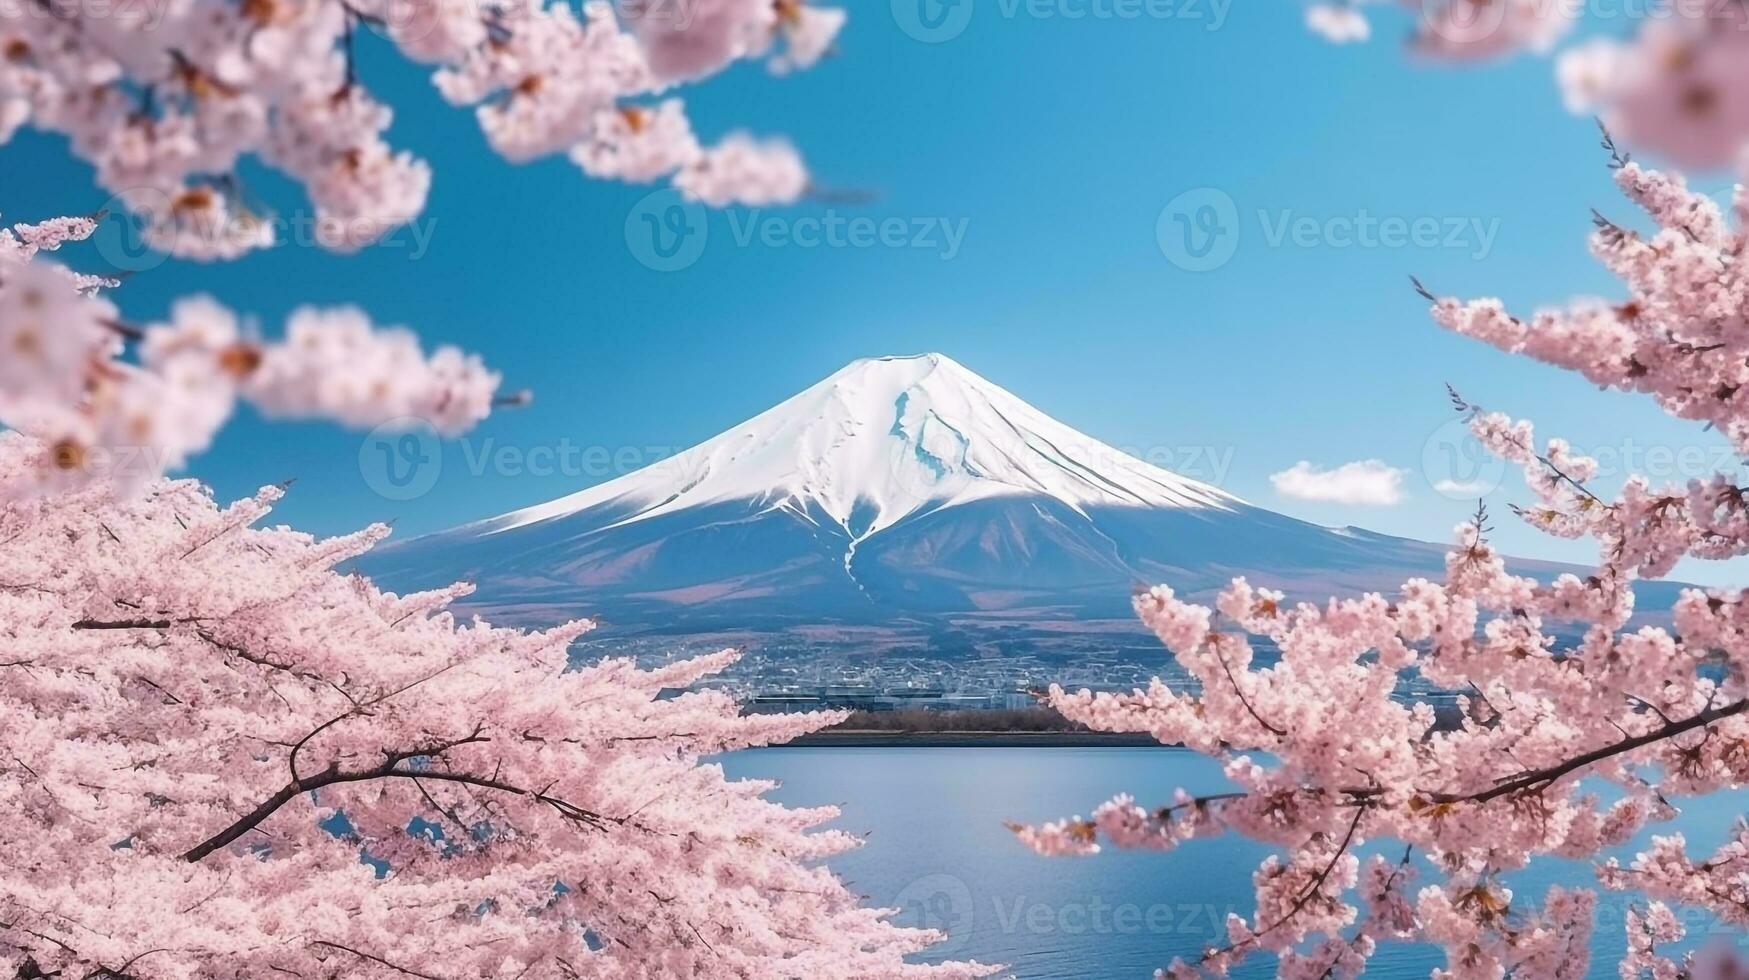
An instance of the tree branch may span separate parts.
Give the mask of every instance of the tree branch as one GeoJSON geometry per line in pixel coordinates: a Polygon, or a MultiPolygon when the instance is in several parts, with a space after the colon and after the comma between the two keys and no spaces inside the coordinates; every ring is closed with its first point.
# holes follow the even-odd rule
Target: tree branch
{"type": "Polygon", "coordinates": [[[311,945],[324,947],[347,953],[359,958],[378,964],[402,974],[427,980],[443,980],[433,975],[419,972],[400,966],[380,957],[334,942],[323,940],[314,940],[311,945]]]}
{"type": "Polygon", "coordinates": [[[1553,782],[1575,771],[1604,760],[1706,726],[1749,710],[1749,698],[1725,705],[1704,710],[1685,720],[1666,724],[1650,732],[1605,745],[1556,765],[1523,773],[1482,792],[1471,794],[1430,794],[1426,797],[1437,803],[1464,802],[1485,803],[1500,797],[1553,782]]]}
{"type": "Polygon", "coordinates": [[[1262,937],[1290,921],[1302,911],[1320,891],[1338,863],[1347,851],[1357,832],[1359,826],[1370,805],[1363,805],[1358,808],[1345,834],[1330,859],[1302,891],[1288,911],[1265,928],[1253,933],[1241,942],[1228,945],[1219,950],[1211,950],[1203,955],[1202,959],[1206,960],[1221,953],[1232,952],[1242,945],[1255,943],[1262,937]]]}
{"type": "Polygon", "coordinates": [[[609,823],[624,823],[623,819],[604,816],[541,791],[534,791],[505,781],[495,776],[482,776],[466,773],[401,768],[401,764],[411,759],[438,755],[460,745],[486,740],[477,734],[427,748],[385,753],[385,761],[376,767],[350,771],[341,770],[337,763],[311,776],[294,779],[227,827],[182,854],[184,860],[194,863],[231,844],[258,826],[298,795],[333,785],[384,779],[404,778],[419,781],[448,782],[509,793],[534,799],[551,807],[565,818],[604,831],[609,823]]]}
{"type": "Polygon", "coordinates": [[[1239,701],[1253,719],[1260,725],[1277,737],[1285,737],[1288,732],[1279,728],[1262,718],[1252,705],[1238,684],[1234,675],[1223,654],[1217,649],[1216,656],[1222,667],[1239,701]]]}

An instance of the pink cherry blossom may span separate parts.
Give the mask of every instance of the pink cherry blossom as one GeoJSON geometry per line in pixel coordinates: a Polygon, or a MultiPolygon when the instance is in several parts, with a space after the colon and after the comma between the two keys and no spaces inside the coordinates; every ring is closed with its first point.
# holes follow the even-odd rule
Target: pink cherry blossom
{"type": "Polygon", "coordinates": [[[1311,5],[1305,18],[1310,29],[1336,44],[1365,39],[1370,33],[1366,9],[1404,8],[1412,19],[1412,48],[1436,60],[1464,62],[1508,57],[1522,52],[1555,54],[1555,73],[1564,103],[1571,112],[1599,116],[1619,138],[1692,168],[1722,168],[1743,163],[1749,138],[1749,16],[1738,3],[1681,2],[1601,7],[1561,0],[1339,0],[1311,5]],[[1589,11],[1606,31],[1575,32],[1589,11]],[[1563,43],[1576,35],[1584,39],[1562,48],[1563,43]]]}
{"type": "Polygon", "coordinates": [[[610,177],[635,182],[649,182],[671,174],[697,160],[702,152],[678,99],[668,99],[652,108],[629,106],[599,110],[589,138],[573,147],[569,155],[589,176],[610,177]]]}
{"type": "Polygon", "coordinates": [[[357,427],[422,422],[445,434],[465,433],[498,406],[500,378],[477,357],[445,345],[427,355],[411,331],[378,327],[356,308],[294,310],[282,340],[266,340],[244,327],[233,312],[209,297],[177,301],[167,322],[127,325],[101,291],[115,283],[77,274],[45,257],[66,242],[89,237],[97,227],[91,218],[70,218],[0,230],[0,351],[0,423],[36,437],[37,451],[23,454],[25,478],[9,482],[9,492],[47,492],[103,480],[119,488],[138,488],[207,448],[240,398],[275,416],[331,419],[357,427]]]}
{"type": "Polygon", "coordinates": [[[694,0],[685,4],[668,0],[628,0],[621,5],[628,22],[646,54],[649,69],[665,83],[691,81],[712,75],[736,60],[763,54],[769,47],[777,27],[777,5],[767,0],[694,0]]]}
{"type": "MultiPolygon", "coordinates": [[[[102,483],[47,497],[5,496],[0,512],[0,967],[8,976],[217,977],[520,977],[963,978],[994,972],[975,963],[912,964],[940,936],[890,923],[891,910],[868,908],[819,862],[860,842],[828,827],[836,808],[786,808],[764,798],[771,782],[727,779],[710,755],[784,741],[842,719],[842,714],[745,714],[721,691],[679,692],[738,658],[732,649],[647,669],[625,658],[574,664],[569,645],[594,625],[585,619],[529,633],[458,619],[444,608],[467,587],[397,596],[335,569],[387,535],[381,526],[327,541],[284,528],[260,528],[280,489],[221,508],[198,482],[157,480],[128,497],[102,483]]],[[[18,433],[0,434],[0,478],[14,480],[40,448],[18,433]]],[[[205,330],[224,335],[209,308],[205,330]]]]}
{"type": "Polygon", "coordinates": [[[732,134],[720,144],[705,151],[683,169],[675,179],[675,184],[686,197],[717,208],[737,204],[755,207],[793,203],[808,190],[808,175],[792,145],[782,140],[758,140],[745,134],[732,134]]]}
{"type": "MultiPolygon", "coordinates": [[[[94,166],[99,183],[144,223],[151,247],[190,258],[225,259],[274,244],[273,222],[238,176],[241,162],[254,157],[293,178],[308,194],[319,244],[343,252],[368,246],[421,214],[433,176],[427,163],[386,140],[392,109],[373,95],[353,63],[354,38],[362,30],[379,31],[408,59],[431,66],[434,84],[451,103],[472,107],[492,146],[515,162],[570,151],[590,174],[645,181],[679,172],[699,156],[677,101],[665,102],[651,131],[628,125],[641,101],[716,75],[740,59],[768,59],[775,74],[811,67],[829,51],[845,20],[843,10],[816,8],[797,0],[640,0],[620,6],[591,0],[578,9],[556,0],[178,0],[169,4],[23,4],[0,10],[0,144],[25,125],[67,136],[74,153],[94,166]]],[[[799,156],[786,145],[722,171],[713,187],[738,178],[745,193],[694,194],[701,200],[793,201],[807,181],[799,156]],[[748,189],[757,163],[766,163],[762,194],[748,189]]]]}
{"type": "MultiPolygon", "coordinates": [[[[1222,760],[1231,789],[1206,796],[1180,792],[1152,810],[1122,794],[1081,818],[1014,828],[1021,843],[1044,855],[1089,855],[1104,845],[1169,850],[1221,832],[1237,832],[1276,849],[1255,872],[1256,911],[1229,921],[1227,940],[1162,968],[1163,976],[1225,975],[1255,952],[1277,953],[1283,977],[1356,977],[1383,942],[1428,941],[1445,949],[1441,978],[1578,978],[1586,975],[1596,899],[1590,890],[1552,889],[1538,898],[1514,893],[1513,874],[1540,857],[1592,858],[1677,815],[1685,800],[1749,784],[1749,592],[1684,589],[1669,627],[1633,624],[1635,580],[1666,576],[1680,558],[1718,559],[1749,555],[1749,492],[1726,474],[1666,487],[1632,476],[1612,499],[1592,487],[1599,466],[1558,438],[1540,439],[1531,423],[1476,407],[1453,394],[1453,403],[1484,448],[1521,469],[1532,500],[1514,509],[1526,522],[1551,534],[1596,542],[1596,571],[1542,582],[1513,574],[1488,540],[1485,510],[1458,527],[1442,581],[1411,579],[1392,597],[1375,594],[1305,604],[1236,579],[1208,606],[1187,602],[1165,584],[1137,594],[1134,607],[1191,680],[1123,694],[1050,689],[1046,701],[1069,718],[1100,731],[1143,732],[1222,760]],[[1356,847],[1383,838],[1403,858],[1359,868],[1356,847]],[[1457,717],[1440,719],[1433,701],[1406,693],[1429,684],[1455,697],[1457,717]]],[[[1709,199],[1689,191],[1680,177],[1633,165],[1616,153],[1616,183],[1656,224],[1645,237],[1600,219],[1591,247],[1629,293],[1618,305],[1589,300],[1519,318],[1498,301],[1430,298],[1434,320],[1449,330],[1577,372],[1601,386],[1645,394],[1671,415],[1717,427],[1741,454],[1749,451],[1749,236],[1709,199]]],[[[1669,905],[1698,908],[1735,927],[1749,926],[1749,824],[1710,856],[1691,856],[1681,834],[1664,834],[1630,862],[1601,861],[1599,883],[1646,898],[1630,917],[1622,978],[1722,976],[1721,955],[1667,952],[1682,936],[1669,905]]]]}

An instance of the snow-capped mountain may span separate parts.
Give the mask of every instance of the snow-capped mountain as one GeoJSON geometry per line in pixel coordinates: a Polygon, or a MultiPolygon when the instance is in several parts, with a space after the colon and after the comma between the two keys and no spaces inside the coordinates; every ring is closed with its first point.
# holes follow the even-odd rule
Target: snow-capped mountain
{"type": "Polygon", "coordinates": [[[682,633],[748,628],[807,631],[914,624],[924,633],[997,635],[1018,628],[1034,634],[1102,620],[1129,622],[1128,598],[1136,585],[1166,582],[1183,592],[1206,594],[1236,574],[1307,597],[1398,586],[1406,576],[1439,572],[1445,546],[1297,521],[1132,457],[1053,419],[944,355],[862,359],[739,426],[643,470],[547,503],[382,549],[364,568],[391,588],[425,587],[465,578],[479,585],[475,602],[500,618],[546,620],[588,612],[627,627],[682,633]]]}
{"type": "Polygon", "coordinates": [[[757,417],[648,470],[474,526],[479,534],[498,534],[610,504],[636,504],[637,512],[617,523],[626,525],[721,502],[754,501],[761,510],[788,514],[809,525],[823,519],[846,539],[845,567],[852,576],[855,545],[901,523],[935,510],[1000,497],[1033,496],[1079,511],[1104,506],[1171,507],[1223,507],[1238,501],[1225,493],[1134,459],[1059,423],[942,354],[862,359],[757,417]]]}

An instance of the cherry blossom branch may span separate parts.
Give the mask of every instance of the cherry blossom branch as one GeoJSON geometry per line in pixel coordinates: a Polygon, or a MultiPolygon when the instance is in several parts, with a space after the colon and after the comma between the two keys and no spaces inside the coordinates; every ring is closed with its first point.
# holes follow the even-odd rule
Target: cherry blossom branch
{"type": "MultiPolygon", "coordinates": [[[[1565,483],[1597,504],[1609,508],[1608,504],[1581,481],[1573,477],[1546,455],[1538,451],[1534,445],[1530,445],[1512,435],[1505,435],[1506,439],[1539,462],[1558,480],[1565,483]]],[[[1447,383],[1446,389],[1452,401],[1459,411],[1466,414],[1466,421],[1472,421],[1486,411],[1480,406],[1467,402],[1452,384],[1447,383]]],[[[1417,282],[1417,287],[1426,295],[1425,289],[1417,282]]]]}
{"type": "MultiPolygon", "coordinates": [[[[298,308],[287,321],[285,341],[261,341],[229,310],[206,298],[176,302],[169,321],[139,325],[124,320],[102,292],[120,281],[78,274],[43,257],[65,243],[88,239],[99,227],[94,216],[0,228],[0,348],[11,352],[0,372],[0,424],[29,433],[44,443],[45,451],[0,481],[0,496],[39,495],[103,481],[133,490],[207,448],[241,400],[277,417],[326,417],[365,429],[402,419],[420,419],[445,435],[465,432],[495,409],[528,404],[527,392],[498,394],[501,379],[478,358],[444,346],[427,355],[406,330],[376,328],[359,310],[298,308]]],[[[0,110],[11,105],[0,75],[0,110]]],[[[184,59],[176,70],[205,77],[184,59]]]]}
{"type": "Polygon", "coordinates": [[[71,624],[70,628],[79,631],[140,630],[168,630],[177,625],[190,623],[198,620],[141,619],[108,621],[89,619],[81,619],[71,624]]]}
{"type": "MultiPolygon", "coordinates": [[[[1296,850],[1286,872],[1277,853],[1259,869],[1259,928],[1294,904],[1297,930],[1316,946],[1281,950],[1283,976],[1357,975],[1380,938],[1417,939],[1445,947],[1448,969],[1465,975],[1545,977],[1570,969],[1577,976],[1595,919],[1594,895],[1555,888],[1532,924],[1509,918],[1492,878],[1547,856],[1599,856],[1674,813],[1673,801],[1739,786],[1749,766],[1749,694],[1739,665],[1749,653],[1749,591],[1682,588],[1668,624],[1633,627],[1635,580],[1667,577],[1682,559],[1724,560],[1749,554],[1749,495],[1727,471],[1655,488],[1650,475],[1629,473],[1612,500],[1592,488],[1601,466],[1560,439],[1537,440],[1531,423],[1472,405],[1450,387],[1451,402],[1485,452],[1520,468],[1541,505],[1513,507],[1533,527],[1557,537],[1596,541],[1601,558],[1593,574],[1558,574],[1546,582],[1514,573],[1486,537],[1486,511],[1459,526],[1441,578],[1411,577],[1396,592],[1281,605],[1282,595],[1236,578],[1207,605],[1182,599],[1164,583],[1136,595],[1135,611],[1197,684],[1191,691],[1160,681],[1128,694],[1050,689],[1049,704],[1093,730],[1144,732],[1219,760],[1245,796],[1213,806],[1176,805],[1149,812],[1121,793],[1082,818],[1015,828],[1022,843],[1044,855],[1091,855],[1103,840],[1120,847],[1165,850],[1224,829],[1296,850]],[[1345,940],[1347,905],[1309,908],[1294,897],[1324,855],[1304,844],[1329,829],[1345,806],[1372,812],[1406,842],[1438,855],[1443,880],[1411,897],[1389,893],[1384,917],[1345,940]],[[1223,657],[1208,624],[1219,614],[1281,652],[1265,677],[1223,657]],[[1408,678],[1442,692],[1469,691],[1475,722],[1443,727],[1431,700],[1398,696],[1408,678]],[[1293,721],[1262,757],[1235,754],[1269,717],[1293,721]],[[1607,804],[1579,784],[1594,775],[1624,790],[1607,804]],[[1584,624],[1576,636],[1552,632],[1550,622],[1584,624]]],[[[1614,181],[1659,227],[1644,237],[1600,217],[1588,238],[1593,253],[1630,292],[1619,304],[1588,299],[1518,318],[1499,300],[1442,298],[1411,278],[1437,324],[1456,333],[1577,373],[1603,388],[1649,396],[1668,414],[1716,428],[1739,457],[1749,457],[1749,226],[1749,190],[1740,189],[1728,210],[1675,175],[1644,169],[1605,133],[1614,181]]],[[[1749,905],[1730,868],[1711,869],[1688,860],[1674,834],[1654,837],[1628,872],[1607,858],[1597,871],[1604,885],[1701,905],[1734,922],[1749,905]]],[[[1737,79],[1699,77],[1749,64],[1742,51],[1698,53],[1674,23],[1652,77],[1682,78],[1709,97],[1740,88],[1737,79]]],[[[1513,18],[1553,8],[1535,3],[1431,0],[1437,10],[1513,18]]],[[[1365,887],[1391,892],[1389,869],[1372,867],[1365,887]]],[[[1250,947],[1202,967],[1227,975],[1250,947]]],[[[1197,967],[1177,960],[1163,972],[1173,980],[1193,978],[1197,967]]],[[[1719,853],[1733,858],[1749,846],[1748,829],[1719,853]]]]}
{"type": "Polygon", "coordinates": [[[311,945],[333,949],[385,967],[403,975],[415,977],[421,980],[443,980],[443,978],[430,974],[419,972],[393,963],[383,958],[336,942],[325,940],[312,940],[311,945]]]}
{"type": "Polygon", "coordinates": [[[1650,732],[1605,745],[1556,765],[1521,774],[1487,790],[1472,794],[1432,794],[1428,798],[1437,803],[1467,802],[1486,803],[1497,798],[1554,782],[1575,771],[1624,753],[1659,742],[1740,714],[1749,709],[1749,698],[1702,711],[1682,721],[1664,725],[1650,732]]]}
{"type": "Polygon", "coordinates": [[[1369,808],[1363,806],[1358,808],[1335,852],[1299,896],[1294,904],[1286,914],[1253,936],[1253,940],[1276,929],[1291,919],[1304,909],[1313,897],[1317,895],[1352,842],[1360,824],[1369,808]]]}
{"type": "Polygon", "coordinates": [[[1216,656],[1236,696],[1245,709],[1256,722],[1268,731],[1278,737],[1285,737],[1288,733],[1263,719],[1258,713],[1239,686],[1230,666],[1223,655],[1217,652],[1216,656]]]}
{"type": "Polygon", "coordinates": [[[409,759],[438,756],[452,748],[487,740],[476,735],[421,749],[387,753],[385,762],[371,769],[348,771],[341,770],[336,763],[312,776],[294,779],[229,826],[184,852],[182,858],[192,864],[233,843],[265,821],[293,798],[328,786],[376,780],[404,778],[416,781],[448,782],[499,791],[532,798],[551,807],[569,819],[605,830],[607,823],[623,823],[622,819],[602,815],[551,796],[541,791],[534,791],[493,777],[433,770],[402,769],[398,766],[409,759]]]}
{"type": "Polygon", "coordinates": [[[1260,939],[1297,917],[1321,891],[1323,886],[1351,844],[1370,805],[1357,806],[1354,816],[1331,858],[1322,867],[1302,891],[1288,910],[1265,928],[1249,934],[1241,941],[1207,951],[1200,958],[1205,961],[1229,955],[1242,947],[1257,944],[1260,939]]]}
{"type": "MultiPolygon", "coordinates": [[[[105,484],[24,500],[0,497],[0,584],[0,634],[0,726],[17,735],[1,754],[0,834],[0,974],[70,977],[410,975],[514,980],[591,964],[590,974],[668,975],[679,942],[695,974],[779,975],[804,962],[810,975],[967,979],[994,971],[965,962],[918,967],[906,960],[934,938],[875,915],[819,861],[858,845],[858,838],[822,827],[829,810],[787,811],[752,784],[731,782],[703,754],[785,741],[839,720],[841,713],[743,716],[730,698],[662,698],[733,663],[732,650],[649,670],[620,657],[574,667],[569,649],[593,624],[583,620],[532,633],[458,621],[448,607],[467,587],[395,596],[335,567],[382,537],[380,529],[326,540],[262,522],[279,490],[222,509],[198,482],[153,480],[136,496],[105,484]],[[101,943],[58,945],[42,935],[84,935],[80,921],[102,922],[101,943]],[[336,842],[320,816],[342,812],[361,843],[336,842]],[[311,909],[343,911],[343,933],[312,928],[311,909]],[[393,870],[384,878],[358,874],[358,846],[393,870]],[[529,905],[529,882],[562,880],[569,886],[529,905]],[[418,820],[443,821],[441,844],[417,832],[418,820]],[[215,931],[200,916],[223,905],[227,928],[215,931]],[[453,916],[484,904],[520,914],[453,916]],[[139,950],[163,950],[118,971],[112,967],[139,950]],[[469,947],[491,955],[457,959],[469,947]]],[[[0,474],[17,473],[41,446],[20,433],[0,431],[0,474]]]]}

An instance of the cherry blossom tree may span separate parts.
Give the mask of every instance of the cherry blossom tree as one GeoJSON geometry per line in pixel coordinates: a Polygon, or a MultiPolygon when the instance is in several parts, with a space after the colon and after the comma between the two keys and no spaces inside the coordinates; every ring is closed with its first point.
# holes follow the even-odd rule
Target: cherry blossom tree
{"type": "MultiPolygon", "coordinates": [[[[649,670],[618,658],[574,667],[566,648],[593,625],[585,619],[533,634],[456,621],[444,607],[468,587],[398,597],[334,568],[386,536],[383,526],[327,541],[282,528],[255,528],[283,492],[277,487],[223,508],[196,481],[154,481],[128,494],[105,482],[50,495],[7,495],[0,509],[0,976],[26,978],[411,977],[973,977],[991,972],[974,964],[914,965],[905,960],[938,937],[889,923],[890,910],[867,909],[818,861],[859,843],[841,831],[819,829],[835,808],[787,809],[763,798],[771,782],[727,779],[707,755],[782,741],[840,720],[840,714],[746,715],[722,692],[680,690],[737,659],[729,650],[649,670]]],[[[37,450],[26,436],[0,433],[0,475],[11,479],[37,450]]]]}
{"type": "MultiPolygon", "coordinates": [[[[762,58],[779,74],[810,67],[828,53],[845,14],[794,0],[624,0],[619,7],[593,0],[578,10],[562,0],[25,0],[0,6],[0,145],[25,125],[64,135],[118,205],[141,219],[149,246],[188,259],[226,259],[275,244],[275,224],[245,186],[243,163],[256,159],[298,182],[311,201],[316,241],[341,252],[365,247],[420,214],[432,176],[429,165],[384,140],[393,113],[370,94],[354,60],[360,31],[375,31],[406,57],[434,67],[433,83],[452,104],[473,107],[489,143],[512,162],[566,152],[587,175],[638,182],[670,179],[681,195],[711,206],[790,204],[810,187],[806,167],[788,142],[732,133],[710,148],[700,143],[673,89],[717,74],[736,61],[762,58]]],[[[27,464],[37,478],[12,489],[54,489],[98,480],[137,486],[181,465],[208,446],[240,397],[273,415],[326,417],[359,426],[418,420],[450,436],[467,430],[498,404],[523,402],[527,394],[498,397],[499,377],[473,357],[446,346],[427,356],[406,329],[377,329],[362,311],[303,309],[291,315],[283,342],[266,342],[217,302],[196,297],[176,305],[165,323],[128,325],[102,295],[118,279],[52,267],[45,255],[95,232],[95,218],[73,216],[0,231],[0,424],[37,436],[40,449],[27,464]]]]}
{"type": "Polygon", "coordinates": [[[24,479],[10,480],[0,493],[46,492],[101,480],[123,488],[140,486],[206,448],[241,398],[276,416],[331,418],[363,427],[416,418],[445,433],[462,433],[497,405],[524,397],[497,395],[500,379],[476,358],[446,346],[427,357],[408,330],[377,328],[357,309],[299,309],[290,317],[283,341],[264,342],[215,300],[198,297],[177,302],[167,323],[128,325],[101,292],[115,281],[77,273],[41,257],[94,232],[91,218],[64,218],[0,231],[0,423],[34,436],[33,448],[19,463],[24,479]]]}
{"type": "MultiPolygon", "coordinates": [[[[467,587],[399,597],[334,569],[385,536],[382,526],[332,541],[256,526],[281,490],[220,509],[200,484],[161,479],[205,448],[241,399],[269,414],[369,426],[413,418],[455,435],[507,401],[496,373],[453,347],[426,353],[408,330],[377,327],[358,309],[296,309],[277,340],[209,297],[177,301],[163,322],[129,323],[107,297],[119,277],[75,272],[49,256],[95,232],[100,214],[0,228],[0,426],[0,539],[0,975],[135,980],[204,977],[972,977],[992,972],[974,963],[911,964],[939,936],[890,923],[891,910],[867,908],[819,862],[858,843],[823,826],[834,808],[787,809],[763,798],[771,783],[727,780],[708,755],[786,740],[841,720],[839,714],[744,716],[726,695],[685,689],[736,659],[733,650],[649,670],[623,659],[573,666],[566,652],[588,620],[527,634],[454,621],[444,608],[467,587]]],[[[245,186],[244,164],[254,159],[303,185],[320,245],[345,252],[368,245],[419,214],[433,174],[425,163],[385,142],[392,111],[369,93],[354,57],[362,30],[384,35],[404,56],[431,65],[442,96],[474,110],[490,144],[513,162],[564,152],[589,176],[672,183],[681,195],[714,206],[791,203],[809,188],[808,172],[788,142],[732,133],[712,147],[698,141],[674,89],[755,57],[780,74],[808,67],[827,54],[844,14],[790,0],[627,0],[619,6],[518,0],[127,0],[118,4],[30,0],[0,8],[0,144],[25,125],[64,135],[156,249],[189,259],[225,259],[274,244],[274,224],[245,186]]]]}
{"type": "Polygon", "coordinates": [[[1432,60],[1466,62],[1499,59],[1521,53],[1556,54],[1556,73],[1564,102],[1571,112],[1599,115],[1608,128],[1627,143],[1652,150],[1687,168],[1741,168],[1749,137],[1749,10],[1734,0],[1652,0],[1646,3],[1588,3],[1583,0],[1316,0],[1306,8],[1307,26],[1335,43],[1363,41],[1372,35],[1367,10],[1389,6],[1405,9],[1412,21],[1410,49],[1432,60]],[[1584,41],[1563,45],[1587,19],[1596,27],[1584,41]]]}
{"type": "Polygon", "coordinates": [[[738,60],[764,58],[778,74],[809,67],[828,52],[845,18],[842,10],[811,7],[800,0],[623,0],[618,9],[603,0],[589,0],[578,10],[562,0],[22,0],[0,9],[0,145],[24,125],[67,136],[72,151],[93,166],[101,185],[144,221],[146,240],[157,249],[185,257],[225,258],[274,244],[275,229],[247,189],[240,165],[253,158],[300,184],[312,204],[316,239],[327,248],[355,251],[419,215],[433,177],[429,164],[385,141],[393,111],[373,96],[354,59],[360,31],[373,30],[407,58],[433,67],[432,83],[449,103],[472,107],[491,146],[513,162],[566,152],[588,176],[645,182],[669,178],[684,195],[716,205],[794,202],[808,187],[807,171],[788,142],[732,134],[713,148],[700,144],[674,89],[713,76],[738,60]]]}
{"type": "MultiPolygon", "coordinates": [[[[1685,589],[1668,627],[1631,625],[1635,579],[1665,577],[1680,558],[1723,559],[1749,554],[1749,491],[1727,475],[1662,487],[1635,475],[1609,500],[1592,487],[1598,466],[1558,439],[1539,441],[1531,425],[1453,397],[1481,444],[1522,469],[1536,502],[1517,513],[1547,534],[1595,540],[1601,552],[1595,574],[1539,582],[1510,573],[1488,540],[1485,512],[1458,527],[1443,582],[1411,579],[1397,593],[1290,605],[1282,594],[1234,580],[1208,609],[1159,586],[1136,596],[1136,610],[1197,684],[1183,691],[1157,681],[1128,695],[1051,689],[1047,701],[1069,718],[1103,731],[1142,732],[1222,760],[1232,792],[1175,798],[1150,808],[1121,795],[1082,818],[1014,828],[1023,842],[1045,855],[1090,854],[1102,845],[1163,850],[1228,830],[1277,847],[1256,871],[1256,912],[1229,918],[1227,941],[1166,968],[1170,977],[1223,973],[1256,952],[1276,955],[1284,977],[1355,977],[1383,941],[1420,940],[1444,947],[1443,978],[1586,977],[1596,898],[1590,890],[1554,888],[1540,898],[1515,894],[1511,875],[1538,857],[1591,858],[1676,815],[1682,800],[1749,783],[1749,592],[1685,589]],[[1430,701],[1403,695],[1410,674],[1456,695],[1461,721],[1441,724],[1430,701]],[[1259,664],[1252,636],[1279,650],[1278,663],[1259,664]],[[1382,856],[1358,857],[1362,841],[1394,841],[1382,856]]],[[[1627,285],[1628,300],[1614,305],[1589,300],[1521,319],[1493,300],[1428,299],[1442,327],[1576,372],[1604,387],[1649,395],[1665,412],[1719,429],[1742,456],[1749,449],[1749,190],[1737,188],[1734,228],[1713,200],[1617,156],[1616,184],[1656,222],[1649,237],[1600,218],[1590,243],[1597,258],[1627,285]]],[[[1692,854],[1681,833],[1658,834],[1632,861],[1600,860],[1596,875],[1604,888],[1637,894],[1621,976],[1707,976],[1707,962],[1660,951],[1684,936],[1673,905],[1701,910],[1734,927],[1749,926],[1749,824],[1739,822],[1716,853],[1692,854]]]]}

